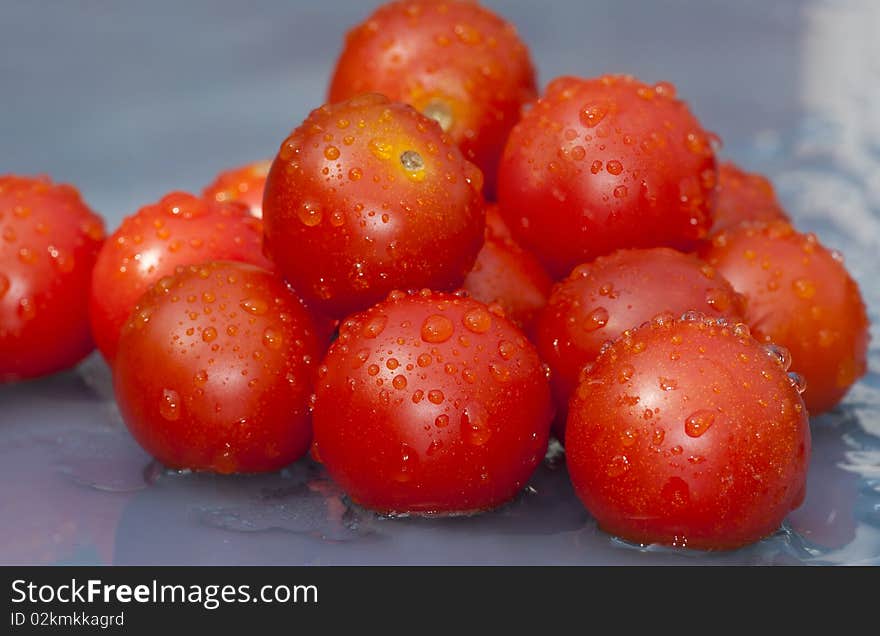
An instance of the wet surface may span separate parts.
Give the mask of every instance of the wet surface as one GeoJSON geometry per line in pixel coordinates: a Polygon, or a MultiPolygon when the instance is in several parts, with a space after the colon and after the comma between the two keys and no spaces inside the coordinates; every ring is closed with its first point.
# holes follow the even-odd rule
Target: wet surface
{"type": "MultiPolygon", "coordinates": [[[[465,564],[880,564],[880,329],[880,284],[877,279],[880,238],[880,46],[870,27],[880,23],[880,6],[874,0],[699,2],[650,3],[638,2],[555,2],[551,12],[530,2],[486,2],[517,22],[539,66],[542,84],[558,74],[630,71],[646,79],[674,81],[707,126],[725,139],[723,154],[771,177],[795,222],[844,254],[847,265],[861,284],[874,326],[868,374],[833,413],[812,420],[813,450],[806,502],[776,535],[736,552],[712,554],[626,544],[601,533],[573,495],[561,457],[544,463],[525,492],[501,510],[475,517],[452,519],[384,519],[350,504],[317,465],[305,460],[271,476],[225,477],[170,472],[155,464],[130,438],[113,403],[109,372],[96,356],[69,373],[0,389],[0,563],[465,564]]],[[[86,199],[115,226],[121,217],[175,187],[199,191],[219,170],[271,155],[288,131],[323,99],[325,83],[344,28],[367,14],[367,4],[334,0],[317,3],[266,2],[256,12],[237,2],[154,3],[127,6],[87,1],[40,10],[37,3],[14,0],[5,7],[0,33],[0,84],[5,98],[0,120],[0,172],[44,172],[79,185],[86,199]]]]}

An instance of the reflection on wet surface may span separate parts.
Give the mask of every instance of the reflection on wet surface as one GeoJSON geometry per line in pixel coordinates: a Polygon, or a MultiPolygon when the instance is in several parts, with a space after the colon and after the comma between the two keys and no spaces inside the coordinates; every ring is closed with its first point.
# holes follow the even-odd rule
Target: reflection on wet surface
{"type": "MultiPolygon", "coordinates": [[[[708,126],[723,133],[726,156],[772,177],[795,222],[842,252],[862,287],[874,326],[869,373],[835,412],[813,420],[813,452],[806,500],[775,536],[735,552],[714,554],[626,544],[601,532],[573,495],[562,459],[544,463],[520,497],[496,512],[460,519],[385,519],[351,504],[316,464],[305,460],[271,476],[224,477],[170,472],[155,464],[129,437],[112,402],[109,371],[96,356],[74,371],[41,381],[0,388],[0,563],[65,563],[402,564],[406,563],[629,564],[880,564],[880,285],[876,278],[880,240],[880,45],[869,26],[880,24],[880,4],[872,0],[680,3],[659,13],[644,2],[572,2],[573,18],[551,25],[539,6],[487,1],[520,24],[546,80],[555,74],[578,72],[584,46],[595,52],[583,73],[627,69],[650,80],[675,80],[708,126]],[[620,47],[623,36],[634,46],[620,47]]],[[[64,137],[71,148],[108,140],[97,152],[117,153],[134,176],[108,186],[105,166],[61,154],[36,168],[78,181],[114,222],[159,191],[181,186],[198,191],[219,169],[267,154],[323,92],[323,67],[297,70],[294,53],[280,44],[284,21],[254,18],[244,24],[230,1],[212,3],[207,27],[221,39],[213,60],[188,60],[185,48],[163,52],[157,59],[180,82],[206,64],[212,64],[197,92],[175,91],[172,79],[156,94],[167,97],[153,109],[124,102],[134,80],[116,78],[95,90],[105,107],[116,111],[103,118],[74,103],[71,112],[82,124],[64,137]],[[178,134],[177,125],[196,129],[204,112],[215,112],[224,127],[256,109],[247,139],[178,134]],[[254,75],[255,60],[242,55],[236,28],[259,35],[273,62],[254,75]],[[143,130],[154,130],[172,148],[145,145],[143,130]],[[196,165],[192,145],[200,158],[214,149],[218,165],[196,165]],[[143,129],[120,124],[119,113],[135,114],[143,129]],[[276,101],[272,108],[249,101],[259,93],[276,101]],[[126,158],[129,146],[144,150],[136,159],[126,158]],[[237,72],[247,80],[230,85],[237,72]]],[[[43,147],[58,135],[26,120],[5,139],[1,171],[27,169],[36,156],[30,146],[43,147]],[[9,156],[20,156],[26,165],[10,166],[9,156]]],[[[315,25],[308,37],[335,43],[322,56],[329,58],[340,35],[332,19],[346,3],[330,0],[308,12],[315,25]]],[[[133,46],[146,37],[150,17],[113,15],[133,46]]],[[[0,42],[16,44],[15,21],[28,21],[28,6],[22,3],[0,29],[0,42]]],[[[94,16],[74,12],[57,18],[71,34],[94,16]]],[[[74,61],[94,63],[90,52],[75,48],[74,61]]],[[[19,82],[37,101],[42,88],[19,82]]],[[[280,15],[294,4],[279,2],[269,6],[280,15]]],[[[37,53],[31,63],[40,70],[48,62],[37,53]]],[[[42,111],[32,115],[41,122],[55,119],[42,111]]],[[[16,70],[0,67],[0,80],[16,70]]],[[[188,2],[185,11],[208,11],[188,2]]],[[[99,40],[94,47],[120,46],[99,40]]]]}

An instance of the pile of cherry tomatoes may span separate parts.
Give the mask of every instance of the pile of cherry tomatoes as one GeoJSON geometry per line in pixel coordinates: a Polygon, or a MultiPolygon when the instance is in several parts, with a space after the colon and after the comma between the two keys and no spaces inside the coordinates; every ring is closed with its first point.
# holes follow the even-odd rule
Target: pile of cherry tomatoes
{"type": "Polygon", "coordinates": [[[74,366],[96,346],[111,366],[118,407],[134,438],[168,467],[229,474],[277,470],[310,452],[356,503],[382,513],[441,515],[474,513],[497,507],[517,496],[544,457],[552,434],[563,443],[574,489],[602,528],[627,540],[712,549],[734,548],[769,535],[803,499],[810,449],[809,415],[833,409],[865,371],[869,321],[859,291],[839,255],[791,225],[768,180],[717,160],[718,139],[706,131],[669,83],[647,84],[629,76],[557,77],[539,96],[528,50],[511,25],[479,4],[463,0],[406,0],[385,4],[348,34],[323,104],[282,141],[275,159],[226,172],[200,195],[173,192],[131,214],[110,236],[74,188],[40,177],[0,176],[0,382],[34,378],[74,366]]]}

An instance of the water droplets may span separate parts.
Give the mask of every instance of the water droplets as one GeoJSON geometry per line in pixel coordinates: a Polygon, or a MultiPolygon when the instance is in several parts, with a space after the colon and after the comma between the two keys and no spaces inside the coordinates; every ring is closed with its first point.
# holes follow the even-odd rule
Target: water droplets
{"type": "Polygon", "coordinates": [[[413,150],[406,150],[400,156],[401,165],[408,171],[413,172],[418,172],[424,170],[425,166],[423,157],[417,152],[413,150]]]}
{"type": "Polygon", "coordinates": [[[611,478],[619,477],[626,473],[630,468],[630,463],[628,457],[625,455],[618,455],[613,457],[606,467],[606,475],[611,478]]]}
{"type": "Polygon", "coordinates": [[[423,341],[430,343],[440,343],[445,342],[451,338],[454,332],[454,324],[448,317],[438,314],[434,314],[426,318],[421,327],[421,337],[423,341]]]}
{"type": "Polygon", "coordinates": [[[713,411],[707,410],[698,410],[690,415],[685,421],[685,431],[687,435],[693,438],[701,437],[715,422],[716,415],[713,411]]]}
{"type": "Polygon", "coordinates": [[[437,389],[433,389],[427,392],[428,401],[436,405],[442,404],[445,399],[445,396],[442,390],[437,389]]]}
{"type": "Polygon", "coordinates": [[[280,331],[272,327],[267,327],[264,331],[262,337],[262,342],[265,347],[274,350],[280,350],[284,343],[284,337],[280,331]]]}
{"type": "Polygon", "coordinates": [[[320,224],[323,217],[323,213],[320,207],[313,203],[306,201],[301,204],[297,209],[297,216],[302,224],[308,227],[314,227],[320,224]]]}
{"type": "Polygon", "coordinates": [[[488,414],[482,406],[474,404],[466,406],[461,415],[461,434],[466,443],[475,446],[482,446],[488,442],[492,435],[492,431],[489,425],[489,421],[488,414]]]}
{"type": "Polygon", "coordinates": [[[803,394],[806,391],[807,385],[806,379],[798,373],[794,372],[788,372],[788,379],[791,386],[795,388],[799,394],[803,394]]]}
{"type": "Polygon", "coordinates": [[[210,326],[203,329],[201,336],[202,340],[207,343],[213,342],[217,337],[218,334],[216,329],[210,326]]]}
{"type": "Polygon", "coordinates": [[[792,288],[798,298],[805,300],[809,300],[813,298],[817,291],[814,283],[808,279],[798,278],[792,282],[792,288]]]}
{"type": "Polygon", "coordinates": [[[367,338],[373,339],[379,336],[383,332],[387,325],[388,318],[384,315],[380,314],[371,316],[364,324],[361,331],[362,335],[367,338]]]}
{"type": "Polygon", "coordinates": [[[172,421],[176,421],[181,417],[180,408],[180,397],[177,391],[165,388],[159,402],[159,413],[165,420],[172,421]]]}
{"type": "Polygon", "coordinates": [[[492,325],[492,317],[489,311],[482,307],[477,307],[465,313],[462,319],[464,326],[470,331],[474,333],[480,334],[488,332],[492,325]]]}
{"type": "Polygon", "coordinates": [[[405,443],[401,443],[399,451],[399,459],[395,480],[400,483],[406,483],[412,480],[414,473],[418,468],[419,462],[418,457],[413,448],[405,443]]]}
{"type": "Polygon", "coordinates": [[[269,305],[265,300],[258,298],[248,298],[241,301],[239,305],[243,310],[252,315],[258,316],[265,315],[269,309],[269,305]]]}
{"type": "Polygon", "coordinates": [[[512,343],[505,340],[501,340],[498,345],[498,352],[500,357],[505,360],[510,360],[515,354],[516,350],[516,346],[512,343]]]}
{"type": "Polygon", "coordinates": [[[791,367],[792,360],[790,352],[783,346],[772,343],[764,344],[764,349],[770,357],[776,360],[783,369],[787,371],[791,367]]]}
{"type": "Polygon", "coordinates": [[[609,107],[607,103],[601,102],[599,103],[593,103],[585,105],[581,110],[579,114],[579,118],[582,125],[588,128],[595,128],[605,118],[609,111],[609,107]]]}
{"type": "Polygon", "coordinates": [[[589,332],[595,331],[606,326],[610,318],[609,313],[604,307],[599,307],[590,312],[583,324],[584,331],[589,332]]]}
{"type": "Polygon", "coordinates": [[[662,391],[672,391],[678,389],[678,380],[671,378],[662,376],[658,378],[658,382],[659,386],[662,391]]]}
{"type": "Polygon", "coordinates": [[[11,283],[7,275],[1,272],[0,271],[0,299],[2,299],[7,293],[11,287],[11,283]]]}

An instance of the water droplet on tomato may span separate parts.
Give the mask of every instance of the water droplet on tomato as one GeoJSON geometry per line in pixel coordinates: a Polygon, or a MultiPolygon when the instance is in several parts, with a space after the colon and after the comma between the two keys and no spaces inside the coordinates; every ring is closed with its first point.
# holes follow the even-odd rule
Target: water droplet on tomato
{"type": "Polygon", "coordinates": [[[426,318],[421,328],[421,337],[423,341],[430,343],[440,343],[445,342],[450,339],[454,331],[454,324],[448,317],[435,314],[426,318]]]}
{"type": "Polygon", "coordinates": [[[164,389],[159,405],[159,411],[161,416],[168,421],[177,421],[180,417],[180,399],[179,395],[175,390],[169,389],[164,389]]]}
{"type": "Polygon", "coordinates": [[[690,415],[685,421],[685,431],[688,436],[695,438],[702,436],[713,424],[715,420],[716,414],[709,410],[698,410],[690,415]]]}
{"type": "Polygon", "coordinates": [[[491,438],[492,432],[488,420],[488,415],[484,408],[476,404],[474,405],[468,405],[464,410],[461,416],[461,432],[464,439],[467,443],[476,446],[482,446],[491,438]]]}

